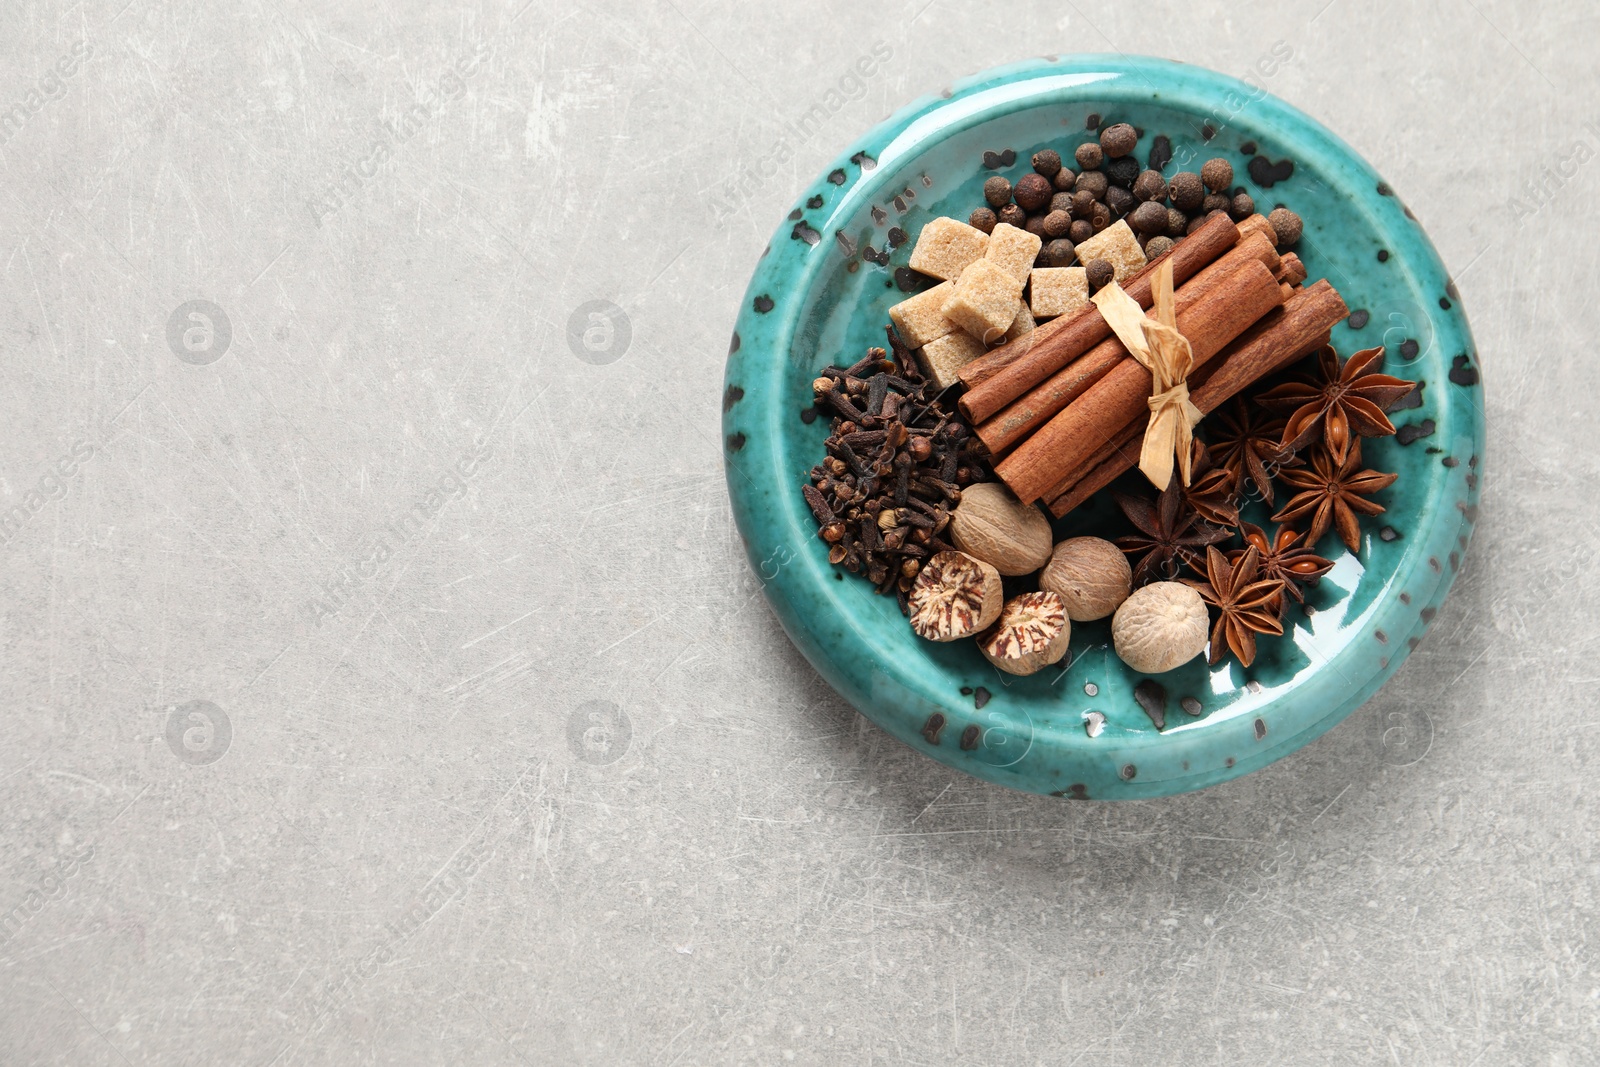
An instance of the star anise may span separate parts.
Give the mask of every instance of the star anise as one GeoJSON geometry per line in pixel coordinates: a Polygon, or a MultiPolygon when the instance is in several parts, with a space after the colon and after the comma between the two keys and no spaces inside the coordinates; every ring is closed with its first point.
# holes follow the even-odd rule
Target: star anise
{"type": "Polygon", "coordinates": [[[1211,443],[1210,450],[1213,462],[1231,472],[1239,489],[1243,489],[1248,480],[1269,506],[1274,503],[1273,473],[1292,460],[1292,454],[1279,446],[1285,424],[1285,420],[1268,418],[1243,397],[1238,397],[1229,409],[1217,411],[1209,422],[1211,443]]]}
{"type": "Polygon", "coordinates": [[[1193,441],[1192,479],[1184,494],[1186,503],[1206,521],[1221,526],[1236,526],[1240,520],[1236,503],[1237,481],[1232,471],[1225,467],[1214,465],[1206,446],[1196,437],[1193,441]]]}
{"type": "Polygon", "coordinates": [[[1118,506],[1139,532],[1117,539],[1115,543],[1126,555],[1140,557],[1133,567],[1134,584],[1141,586],[1153,581],[1176,579],[1180,561],[1200,570],[1202,549],[1231,537],[1230,531],[1211,526],[1201,521],[1199,514],[1184,501],[1180,478],[1173,477],[1156,502],[1122,493],[1114,493],[1118,506]]]}
{"type": "Polygon", "coordinates": [[[1258,579],[1259,559],[1256,547],[1251,545],[1237,562],[1232,563],[1214,545],[1207,548],[1205,573],[1207,582],[1185,579],[1218,614],[1211,633],[1209,662],[1214,665],[1220,661],[1226,647],[1245,668],[1252,664],[1256,654],[1256,634],[1282,635],[1283,629],[1277,610],[1284,583],[1278,579],[1258,579]]]}
{"type": "Polygon", "coordinates": [[[1368,373],[1383,358],[1384,348],[1380,346],[1356,353],[1342,363],[1331,345],[1323,347],[1317,354],[1318,371],[1311,379],[1283,384],[1256,397],[1257,402],[1270,411],[1288,416],[1281,443],[1285,449],[1298,450],[1315,440],[1319,431],[1335,462],[1343,465],[1356,438],[1387,436],[1397,431],[1384,412],[1411,392],[1416,383],[1379,373],[1368,373]]]}
{"type": "Polygon", "coordinates": [[[1342,463],[1336,460],[1327,444],[1316,446],[1308,468],[1281,471],[1279,476],[1287,485],[1299,491],[1271,520],[1275,522],[1290,522],[1310,516],[1310,524],[1304,544],[1313,549],[1330,528],[1335,529],[1352,554],[1360,549],[1360,532],[1357,514],[1372,516],[1383,513],[1384,507],[1364,498],[1387,487],[1397,479],[1397,474],[1360,469],[1362,461],[1359,441],[1354,441],[1342,463]]]}
{"type": "MultiPolygon", "coordinates": [[[[1229,560],[1237,564],[1250,547],[1258,551],[1260,572],[1264,578],[1281,580],[1285,594],[1301,604],[1305,600],[1301,585],[1314,583],[1332,568],[1332,562],[1317,555],[1305,542],[1303,534],[1286,525],[1279,527],[1275,535],[1269,538],[1262,528],[1247,522],[1238,526],[1248,548],[1231,550],[1229,560]]],[[[1280,617],[1288,599],[1280,596],[1278,604],[1280,617]]]]}

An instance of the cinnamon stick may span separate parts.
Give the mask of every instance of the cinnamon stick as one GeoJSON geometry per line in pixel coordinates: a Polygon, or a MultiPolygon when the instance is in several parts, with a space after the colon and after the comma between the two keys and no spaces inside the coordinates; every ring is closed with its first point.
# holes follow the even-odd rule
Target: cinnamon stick
{"type": "MultiPolygon", "coordinates": [[[[1073,471],[1084,469],[1084,463],[1107,439],[1145,410],[1152,386],[1151,373],[1134,359],[1124,360],[1021,444],[995,470],[1023,503],[1031,503],[1073,471]]],[[[1285,297],[1271,271],[1257,260],[1249,260],[1177,318],[1177,328],[1191,343],[1195,370],[1263,316],[1284,303],[1285,297]]]]}
{"type": "MultiPolygon", "coordinates": [[[[1349,315],[1347,306],[1335,289],[1324,279],[1297,292],[1281,309],[1271,312],[1228,346],[1202,377],[1201,384],[1191,391],[1190,399],[1202,411],[1208,414],[1254,383],[1286,367],[1327,343],[1332,327],[1349,315]]],[[[1097,452],[1080,478],[1063,480],[1046,494],[1052,514],[1061,518],[1137,463],[1143,444],[1143,422],[1135,419],[1097,452]]]]}
{"type": "MultiPolygon", "coordinates": [[[[977,425],[975,432],[996,457],[1029,435],[1090,388],[1125,359],[1132,358],[1118,337],[1110,336],[986,421],[977,425]]],[[[1222,284],[1247,262],[1255,259],[1274,272],[1281,269],[1280,259],[1269,240],[1258,234],[1253,234],[1202,271],[1175,293],[1176,311],[1181,316],[1218,285],[1222,284]]]]}
{"type": "MultiPolygon", "coordinates": [[[[983,421],[1110,335],[1112,329],[1093,305],[1075,316],[1058,318],[967,363],[959,373],[968,390],[958,403],[964,416],[973,424],[983,421]]],[[[1222,214],[1210,219],[1165,257],[1173,264],[1175,286],[1181,286],[1238,243],[1241,230],[1222,214]]],[[[1123,287],[1145,309],[1152,305],[1151,282],[1153,263],[1123,287]]]]}

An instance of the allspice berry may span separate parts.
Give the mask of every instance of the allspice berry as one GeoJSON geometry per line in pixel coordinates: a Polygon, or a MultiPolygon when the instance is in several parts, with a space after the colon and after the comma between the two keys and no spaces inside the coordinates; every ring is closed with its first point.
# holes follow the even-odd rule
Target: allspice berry
{"type": "Polygon", "coordinates": [[[1004,176],[995,175],[986,180],[983,187],[985,200],[991,207],[998,209],[1003,207],[1010,202],[1012,195],[1012,185],[1004,176]]]}
{"type": "Polygon", "coordinates": [[[1087,219],[1076,219],[1072,224],[1068,237],[1075,245],[1091,239],[1095,232],[1091,221],[1087,219]]]}
{"type": "Polygon", "coordinates": [[[1201,213],[1207,215],[1214,211],[1228,211],[1231,206],[1231,198],[1220,194],[1211,193],[1206,195],[1202,203],[1201,213]]]}
{"type": "Polygon", "coordinates": [[[1173,205],[1188,214],[1197,211],[1202,207],[1205,193],[1203,182],[1198,174],[1186,171],[1176,174],[1169,184],[1169,195],[1173,205]]]}
{"type": "Polygon", "coordinates": [[[1071,191],[1074,187],[1077,175],[1071,168],[1063,166],[1053,175],[1052,184],[1057,191],[1071,191]]]}
{"type": "Polygon", "coordinates": [[[1179,582],[1156,582],[1134,591],[1116,610],[1112,623],[1113,642],[1117,655],[1133,670],[1142,674],[1159,674],[1173,669],[1191,660],[1205,649],[1210,621],[1205,603],[1196,589],[1179,582]]]}
{"type": "Polygon", "coordinates": [[[1052,196],[1049,207],[1050,212],[1058,210],[1067,212],[1070,216],[1072,212],[1074,194],[1070,192],[1057,192],[1052,196]]]}
{"type": "Polygon", "coordinates": [[[1078,192],[1089,191],[1094,198],[1098,199],[1104,196],[1109,185],[1105,174],[1097,170],[1086,170],[1077,176],[1074,190],[1078,192]]]}
{"type": "Polygon", "coordinates": [[[1019,178],[1012,191],[1016,203],[1028,212],[1036,212],[1047,206],[1054,191],[1049,179],[1037,173],[1028,173],[1019,178]]]}
{"type": "Polygon", "coordinates": [[[1096,203],[1090,220],[1095,233],[1099,233],[1108,227],[1113,222],[1109,208],[1104,203],[1096,203]]]}
{"type": "Polygon", "coordinates": [[[1052,267],[1064,267],[1072,265],[1076,258],[1075,246],[1071,240],[1066,238],[1060,238],[1048,242],[1041,250],[1041,255],[1044,259],[1043,266],[1052,267]]]}
{"type": "Polygon", "coordinates": [[[1120,217],[1128,214],[1137,204],[1132,194],[1127,190],[1114,185],[1107,190],[1105,203],[1114,215],[1120,217]]]}
{"type": "Polygon", "coordinates": [[[998,210],[997,215],[998,221],[1020,228],[1024,228],[1027,220],[1027,213],[1020,207],[1014,204],[1007,204],[998,210]]]}
{"type": "Polygon", "coordinates": [[[1028,232],[1044,240],[1047,236],[1045,229],[1046,214],[1036,213],[1027,216],[1023,228],[1028,232]]]}
{"type": "Polygon", "coordinates": [[[1138,175],[1133,186],[1133,194],[1138,201],[1164,201],[1167,194],[1167,183],[1158,170],[1145,170],[1138,175]]]}
{"type": "Polygon", "coordinates": [[[1102,164],[1104,160],[1104,152],[1098,143],[1090,142],[1080,145],[1075,151],[1075,159],[1081,170],[1090,171],[1097,170],[1102,164]]]}
{"type": "Polygon", "coordinates": [[[1172,238],[1163,235],[1152,238],[1146,244],[1144,251],[1147,260],[1153,260],[1171,251],[1176,246],[1172,238]]]}
{"type": "Polygon", "coordinates": [[[1103,169],[1111,185],[1131,191],[1140,171],[1137,161],[1130,155],[1108,162],[1103,169]]]}
{"type": "MultiPolygon", "coordinates": [[[[1035,171],[1046,178],[1052,178],[1061,169],[1062,161],[1059,153],[1052,149],[1043,149],[1032,156],[1032,166],[1035,171]]],[[[1231,169],[1228,181],[1231,181],[1231,169]]]]}
{"type": "Polygon", "coordinates": [[[1134,230],[1148,236],[1165,235],[1169,224],[1168,209],[1160,203],[1153,201],[1145,201],[1134,210],[1129,220],[1134,230]]]}
{"type": "Polygon", "coordinates": [[[1248,193],[1241,191],[1234,195],[1230,203],[1229,214],[1232,219],[1237,222],[1242,221],[1255,213],[1255,207],[1253,199],[1248,193]]]}
{"type": "Polygon", "coordinates": [[[991,233],[998,221],[994,211],[986,206],[974,210],[969,217],[968,224],[985,233],[991,233]]]}
{"type": "Polygon", "coordinates": [[[1134,151],[1138,140],[1137,132],[1129,123],[1119,123],[1106,129],[1100,136],[1100,145],[1106,156],[1115,159],[1125,157],[1134,151]]]}
{"type": "Polygon", "coordinates": [[[1286,208],[1280,207],[1274,209],[1268,216],[1268,220],[1272,225],[1277,235],[1277,247],[1281,249],[1290,247],[1297,243],[1303,233],[1303,224],[1301,218],[1294,212],[1286,208]]]}
{"type": "Polygon", "coordinates": [[[1091,190],[1084,189],[1073,192],[1071,200],[1071,213],[1074,219],[1091,219],[1094,205],[1097,201],[1097,197],[1091,190]]]}
{"type": "Polygon", "coordinates": [[[1097,291],[1111,282],[1114,276],[1114,269],[1108,260],[1102,259],[1095,259],[1086,264],[1087,280],[1091,291],[1097,291]]]}
{"type": "Polygon", "coordinates": [[[1060,595],[1071,621],[1092,621],[1110,616],[1131,593],[1132,573],[1125,554],[1112,543],[1098,537],[1076,537],[1061,542],[1054,547],[1051,558],[1039,575],[1039,588],[1060,595]]]}
{"type": "Polygon", "coordinates": [[[1187,215],[1183,212],[1175,208],[1168,208],[1168,224],[1167,235],[1175,239],[1186,235],[1189,223],[1187,215]]]}
{"type": "Polygon", "coordinates": [[[1225,192],[1232,183],[1234,174],[1232,165],[1225,159],[1219,158],[1213,158],[1204,164],[1201,171],[1201,176],[1206,188],[1215,193],[1225,192]]]}
{"type": "Polygon", "coordinates": [[[1070,229],[1071,221],[1070,215],[1066,211],[1058,210],[1051,210],[1044,218],[1043,223],[1044,235],[1049,238],[1064,238],[1070,229]]]}

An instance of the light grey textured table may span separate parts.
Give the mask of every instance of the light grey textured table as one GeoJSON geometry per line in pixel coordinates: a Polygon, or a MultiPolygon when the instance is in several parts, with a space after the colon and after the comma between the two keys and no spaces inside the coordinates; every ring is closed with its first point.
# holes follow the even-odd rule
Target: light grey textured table
{"type": "Polygon", "coordinates": [[[598,6],[286,0],[205,5],[89,0],[0,9],[0,241],[0,612],[0,1064],[1084,1063],[1594,1064],[1600,1002],[1596,827],[1595,422],[1599,19],[1591,3],[1303,1],[1132,6],[958,3],[598,6]],[[983,67],[1041,52],[1118,50],[1173,56],[1239,75],[1284,46],[1293,57],[1264,84],[1342,133],[1394,183],[1454,270],[1481,349],[1490,436],[1482,520],[1454,593],[1427,639],[1381,695],[1326,738],[1260,774],[1175,801],[1089,806],[1017,795],[965,779],[893,743],[838,699],[793,649],[764,604],[729,517],[718,436],[721,363],[748,272],[797,189],[847,140],[903,103],[983,67]],[[733,193],[723,183],[833,89],[844,103],[777,173],[733,193]],[[880,40],[893,56],[860,84],[848,72],[880,40]],[[590,321],[587,302],[614,302],[622,316],[590,321]],[[568,345],[574,313],[591,345],[568,345]]]}

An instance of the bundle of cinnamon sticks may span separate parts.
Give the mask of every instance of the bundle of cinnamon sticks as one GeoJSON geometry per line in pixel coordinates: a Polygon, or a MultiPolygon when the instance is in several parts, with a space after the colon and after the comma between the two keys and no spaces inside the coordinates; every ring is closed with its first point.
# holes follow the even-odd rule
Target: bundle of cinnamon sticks
{"type": "MultiPolygon", "coordinates": [[[[1077,314],[1053,320],[965,365],[959,373],[967,388],[958,405],[997,461],[996,473],[1023,502],[1045,501],[1054,515],[1062,516],[1138,462],[1152,386],[1151,373],[1124,348],[1097,307],[1091,306],[1077,314]]],[[[1155,261],[1122,288],[1145,309],[1152,307],[1152,274],[1164,260],[1172,265],[1177,328],[1189,341],[1195,358],[1189,376],[1190,400],[1206,414],[1252,384],[1327,344],[1331,328],[1349,313],[1344,301],[1326,280],[1305,288],[1306,269],[1295,254],[1276,252],[1274,227],[1259,214],[1236,224],[1219,212],[1163,258],[1155,261]]]]}

